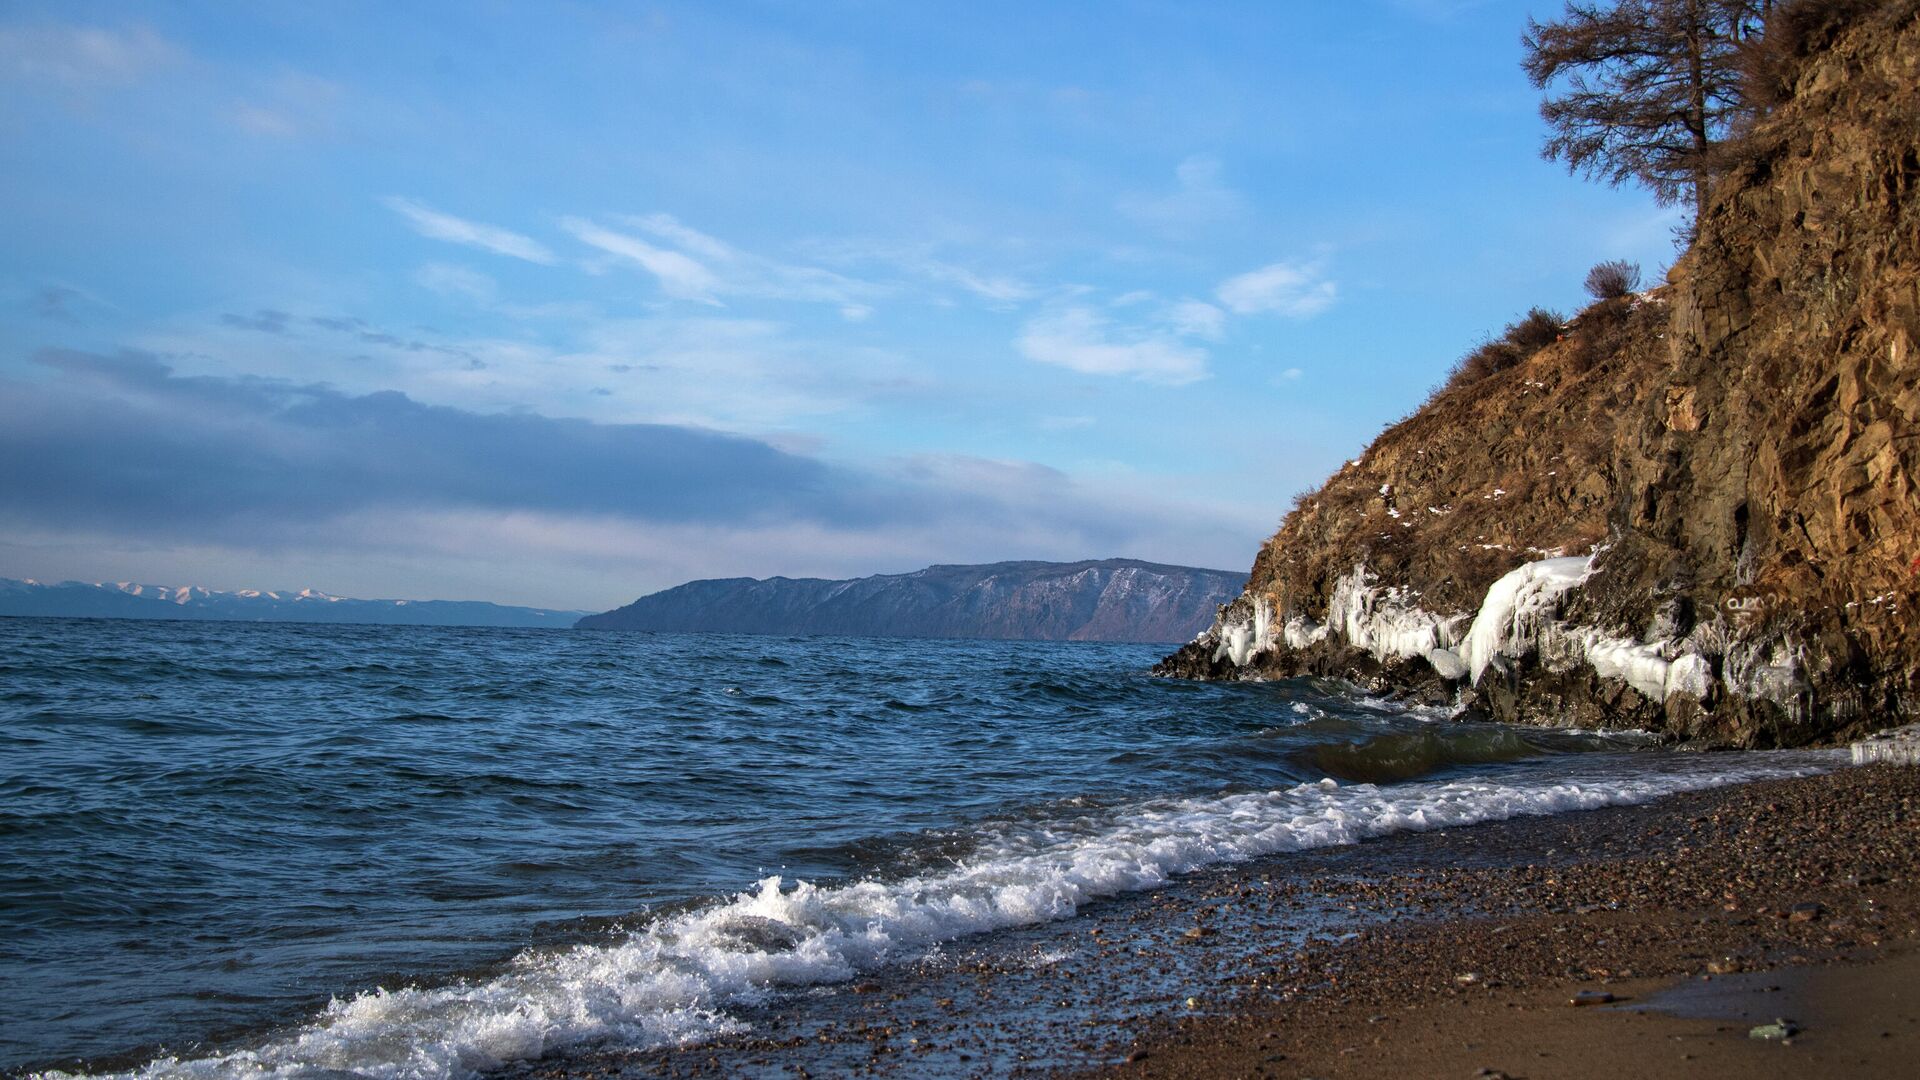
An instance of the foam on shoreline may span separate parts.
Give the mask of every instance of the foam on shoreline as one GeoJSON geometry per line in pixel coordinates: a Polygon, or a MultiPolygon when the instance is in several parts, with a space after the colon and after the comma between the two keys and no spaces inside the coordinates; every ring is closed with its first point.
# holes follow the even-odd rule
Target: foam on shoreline
{"type": "Polygon", "coordinates": [[[1272,854],[1339,845],[1395,833],[1641,802],[1683,791],[1822,771],[1845,763],[1837,752],[1726,755],[1601,755],[1566,766],[1385,786],[1324,781],[1271,791],[1139,802],[1107,812],[1029,823],[985,833],[971,855],[947,870],[891,881],[865,880],[827,887],[769,877],[728,900],[662,920],[616,943],[522,954],[494,978],[434,988],[383,989],[335,1001],[311,1022],[240,1051],[195,1059],[166,1058],[119,1076],[151,1078],[302,1077],[324,1070],[386,1080],[452,1080],[559,1051],[609,1045],[641,1048],[694,1043],[738,1028],[726,1010],[786,989],[839,981],[965,935],[1068,918],[1089,900],[1158,886],[1183,871],[1272,854]]]}

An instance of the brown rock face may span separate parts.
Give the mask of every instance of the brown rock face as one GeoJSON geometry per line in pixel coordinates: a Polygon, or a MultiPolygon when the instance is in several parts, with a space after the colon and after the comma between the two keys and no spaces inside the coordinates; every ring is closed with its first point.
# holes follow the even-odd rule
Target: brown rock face
{"type": "Polygon", "coordinates": [[[1301,502],[1257,556],[1248,588],[1206,635],[1162,662],[1162,673],[1212,678],[1317,673],[1466,706],[1507,721],[1643,726],[1714,743],[1754,746],[1810,744],[1896,723],[1913,711],[1920,649],[1920,268],[1920,4],[1899,0],[1861,17],[1800,69],[1794,95],[1746,137],[1700,224],[1699,238],[1659,290],[1582,312],[1559,342],[1518,367],[1439,394],[1301,502]],[[1501,646],[1479,672],[1459,670],[1475,657],[1468,629],[1494,584],[1528,561],[1592,555],[1581,583],[1490,627],[1501,646]],[[1432,639],[1382,632],[1424,619],[1436,627],[1432,639]]]}

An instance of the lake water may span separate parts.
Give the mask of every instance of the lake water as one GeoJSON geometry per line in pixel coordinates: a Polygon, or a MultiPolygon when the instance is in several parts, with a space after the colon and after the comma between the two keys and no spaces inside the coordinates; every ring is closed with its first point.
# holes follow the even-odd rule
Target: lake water
{"type": "Polygon", "coordinates": [[[1197,867],[1425,828],[1647,800],[1669,792],[1829,767],[1829,754],[1671,754],[1632,737],[1461,724],[1314,681],[1202,684],[1148,677],[1160,646],[602,633],[565,631],[0,619],[0,1070],[307,1077],[317,1070],[438,1080],[571,1050],[699,1042],[809,986],[848,980],[954,940],[1064,919],[1099,898],[1150,888],[1197,867]]]}

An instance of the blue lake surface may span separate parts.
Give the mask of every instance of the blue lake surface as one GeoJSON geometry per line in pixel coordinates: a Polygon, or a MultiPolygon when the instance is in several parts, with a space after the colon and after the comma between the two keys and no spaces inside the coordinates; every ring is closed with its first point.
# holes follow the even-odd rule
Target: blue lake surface
{"type": "Polygon", "coordinates": [[[1682,755],[1647,750],[1635,739],[1458,723],[1317,682],[1203,684],[1148,677],[1162,646],[688,635],[532,630],[0,619],[0,1070],[63,1069],[297,1076],[322,1067],[377,1077],[452,1077],[572,1047],[688,1041],[725,1026],[728,1002],[851,976],[946,939],[1065,917],[1090,899],[1147,887],[1192,867],[1393,832],[1656,797],[1663,792],[1826,766],[1818,755],[1682,755]]]}

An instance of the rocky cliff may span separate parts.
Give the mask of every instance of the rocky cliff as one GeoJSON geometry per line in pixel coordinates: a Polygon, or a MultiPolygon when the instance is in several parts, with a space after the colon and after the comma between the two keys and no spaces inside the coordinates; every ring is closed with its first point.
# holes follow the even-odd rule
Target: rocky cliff
{"type": "Polygon", "coordinates": [[[912,573],[847,580],[747,578],[696,581],[647,596],[623,608],[579,620],[580,628],[771,634],[1166,642],[1185,640],[1206,627],[1222,604],[1239,594],[1246,577],[1235,573],[1116,559],[1070,563],[1012,562],[972,566],[936,566],[912,573]]]}
{"type": "Polygon", "coordinates": [[[1659,289],[1583,311],[1555,342],[1515,368],[1442,391],[1298,504],[1257,556],[1247,588],[1200,637],[1161,664],[1162,674],[1216,678],[1326,674],[1511,721],[1648,728],[1717,745],[1795,745],[1842,738],[1912,715],[1920,663],[1920,493],[1920,355],[1920,3],[1858,4],[1789,71],[1786,99],[1736,143],[1691,246],[1659,289]]]}

